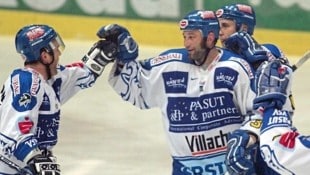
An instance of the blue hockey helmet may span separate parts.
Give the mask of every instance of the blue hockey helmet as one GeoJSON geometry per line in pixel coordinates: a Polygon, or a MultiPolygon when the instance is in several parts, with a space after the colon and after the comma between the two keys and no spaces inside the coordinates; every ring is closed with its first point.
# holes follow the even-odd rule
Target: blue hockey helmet
{"type": "Polygon", "coordinates": [[[47,51],[51,51],[54,49],[58,47],[62,52],[65,46],[61,38],[52,27],[46,25],[42,25],[34,24],[33,25],[29,25],[24,27],[18,31],[16,35],[15,40],[16,51],[21,54],[24,58],[26,63],[27,62],[31,62],[39,60],[40,58],[41,51],[43,48],[49,50],[47,51]]]}
{"type": "Polygon", "coordinates": [[[207,37],[210,32],[212,32],[214,33],[216,38],[218,38],[219,34],[219,23],[217,18],[214,12],[212,11],[207,11],[195,10],[189,13],[179,22],[180,30],[201,30],[203,37],[207,37]]]}
{"type": "Polygon", "coordinates": [[[254,28],[256,24],[256,17],[254,9],[250,6],[245,4],[231,4],[233,5],[228,5],[221,8],[216,11],[216,14],[218,18],[230,19],[235,21],[236,23],[237,31],[239,31],[241,27],[242,24],[244,24],[248,26],[247,33],[251,34],[252,36],[254,32],[254,28]]]}

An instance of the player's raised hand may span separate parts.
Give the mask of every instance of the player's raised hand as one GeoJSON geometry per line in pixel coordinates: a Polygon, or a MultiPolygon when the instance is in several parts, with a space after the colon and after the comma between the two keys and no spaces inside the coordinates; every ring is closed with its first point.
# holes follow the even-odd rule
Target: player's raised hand
{"type": "Polygon", "coordinates": [[[270,62],[265,62],[257,69],[255,81],[256,83],[256,92],[257,96],[254,100],[254,109],[264,108],[262,109],[273,107],[278,109],[282,109],[282,107],[285,103],[287,98],[287,94],[289,93],[291,84],[292,73],[292,69],[288,66],[284,64],[279,60],[274,60],[270,62]]]}
{"type": "Polygon", "coordinates": [[[109,24],[109,25],[101,27],[97,33],[98,37],[112,42],[116,44],[118,49],[117,54],[117,60],[124,63],[134,60],[138,57],[138,45],[132,37],[129,32],[126,28],[117,24],[109,24]]]}
{"type": "Polygon", "coordinates": [[[94,44],[88,52],[82,59],[82,60],[89,69],[97,75],[100,76],[103,71],[106,65],[111,62],[115,60],[117,52],[117,48],[116,44],[110,41],[104,40],[100,40],[95,43],[94,44]]]}

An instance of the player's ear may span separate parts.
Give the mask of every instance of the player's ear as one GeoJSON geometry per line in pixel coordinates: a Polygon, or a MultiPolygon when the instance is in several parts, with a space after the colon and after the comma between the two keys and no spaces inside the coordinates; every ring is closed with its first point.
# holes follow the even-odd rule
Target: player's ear
{"type": "Polygon", "coordinates": [[[240,31],[248,32],[248,26],[244,24],[242,24],[240,28],[240,31]]]}
{"type": "Polygon", "coordinates": [[[50,54],[45,50],[42,50],[40,56],[41,58],[39,59],[43,62],[42,63],[46,64],[50,64],[51,60],[52,59],[50,54]]]}
{"type": "Polygon", "coordinates": [[[207,39],[207,45],[209,48],[213,47],[214,44],[216,39],[215,34],[213,32],[209,32],[207,39]]]}

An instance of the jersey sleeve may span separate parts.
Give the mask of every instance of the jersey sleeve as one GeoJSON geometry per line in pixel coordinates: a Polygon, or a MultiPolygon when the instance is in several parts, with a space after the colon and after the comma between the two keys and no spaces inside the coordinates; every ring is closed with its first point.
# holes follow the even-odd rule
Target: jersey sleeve
{"type": "Polygon", "coordinates": [[[235,99],[235,103],[238,107],[239,111],[243,117],[247,115],[253,111],[252,107],[253,105],[253,100],[255,96],[254,87],[254,73],[252,69],[248,63],[244,60],[240,58],[231,58],[230,61],[226,61],[225,64],[229,64],[228,68],[229,67],[232,67],[234,70],[238,72],[238,81],[234,86],[233,91],[234,89],[235,99]]]}
{"type": "Polygon", "coordinates": [[[113,88],[124,100],[129,102],[141,109],[146,109],[158,106],[158,102],[159,98],[157,97],[162,97],[161,93],[163,92],[161,83],[160,78],[160,74],[156,74],[156,71],[152,69],[147,69],[143,67],[140,61],[131,61],[120,68],[118,64],[115,63],[110,73],[109,78],[109,83],[113,88]]]}
{"type": "Polygon", "coordinates": [[[53,87],[60,87],[60,89],[54,89],[57,93],[59,96],[61,104],[63,104],[78,92],[83,89],[85,89],[93,86],[95,82],[97,77],[81,62],[77,62],[70,65],[63,66],[59,66],[57,75],[52,78],[50,85],[51,83],[53,87]]]}
{"type": "Polygon", "coordinates": [[[21,70],[17,70],[12,73],[10,78],[5,82],[2,92],[1,96],[0,111],[1,116],[0,123],[0,137],[2,150],[2,154],[7,156],[14,155],[18,160],[23,161],[27,161],[27,158],[32,157],[32,154],[36,154],[38,142],[34,136],[36,133],[36,128],[38,120],[38,112],[43,99],[43,89],[41,85],[42,80],[38,74],[34,72],[23,71],[21,70]]]}
{"type": "Polygon", "coordinates": [[[249,63],[244,60],[240,58],[231,58],[230,60],[236,64],[232,64],[229,66],[232,66],[237,70],[239,74],[238,79],[239,82],[235,85],[234,89],[235,93],[235,102],[238,107],[239,110],[244,119],[244,120],[240,129],[246,130],[251,133],[252,133],[256,136],[258,136],[260,131],[262,117],[260,115],[256,115],[254,111],[253,110],[253,99],[254,99],[256,95],[254,89],[255,84],[254,83],[255,79],[253,70],[249,63]]]}
{"type": "Polygon", "coordinates": [[[305,174],[308,168],[307,167],[310,160],[310,136],[301,135],[292,125],[291,115],[289,111],[283,110],[270,109],[270,110],[264,112],[263,123],[261,130],[260,141],[260,148],[264,158],[268,165],[276,171],[281,174],[305,174]]]}
{"type": "MultiPolygon", "coordinates": [[[[185,49],[172,49],[164,52],[155,57],[149,59],[132,61],[125,64],[126,65],[120,66],[116,61],[109,75],[109,83],[117,93],[121,96],[123,100],[127,101],[141,109],[146,109],[156,107],[165,106],[161,103],[165,103],[166,99],[166,91],[169,91],[169,76],[165,76],[165,72],[177,72],[181,70],[182,65],[187,64],[185,53],[187,53],[185,49]]],[[[174,76],[179,76],[177,75],[171,75],[174,76]]]]}

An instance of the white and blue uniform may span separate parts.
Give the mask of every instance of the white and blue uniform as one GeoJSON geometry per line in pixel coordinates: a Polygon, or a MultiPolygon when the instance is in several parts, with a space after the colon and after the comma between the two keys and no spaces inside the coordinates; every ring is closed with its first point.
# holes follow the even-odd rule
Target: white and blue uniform
{"type": "Polygon", "coordinates": [[[263,124],[261,130],[261,143],[260,148],[262,152],[265,159],[269,166],[282,175],[294,175],[307,174],[308,166],[310,162],[310,136],[301,135],[292,125],[291,117],[289,112],[284,110],[276,110],[272,109],[264,112],[263,124]]]}
{"type": "MultiPolygon", "coordinates": [[[[60,118],[60,106],[64,103],[79,91],[92,86],[96,79],[93,73],[81,63],[69,67],[59,66],[57,74],[47,81],[37,72],[33,69],[29,68],[18,69],[14,70],[4,84],[0,96],[0,154],[15,164],[25,168],[26,162],[31,157],[41,151],[51,151],[53,147],[57,143],[60,118]]],[[[18,172],[0,160],[0,174],[17,174],[18,172]]]]}
{"type": "Polygon", "coordinates": [[[188,53],[186,49],[173,49],[165,52],[156,57],[142,61],[131,61],[120,67],[115,63],[110,73],[109,82],[116,92],[125,100],[142,109],[147,109],[156,107],[161,109],[165,131],[173,160],[173,175],[192,174],[198,175],[223,174],[227,171],[224,162],[228,137],[228,133],[240,128],[243,121],[243,116],[252,111],[252,101],[255,96],[252,85],[254,80],[254,74],[252,69],[248,63],[243,59],[226,50],[218,49],[219,54],[205,71],[201,66],[194,65],[188,57],[188,53]]]}

